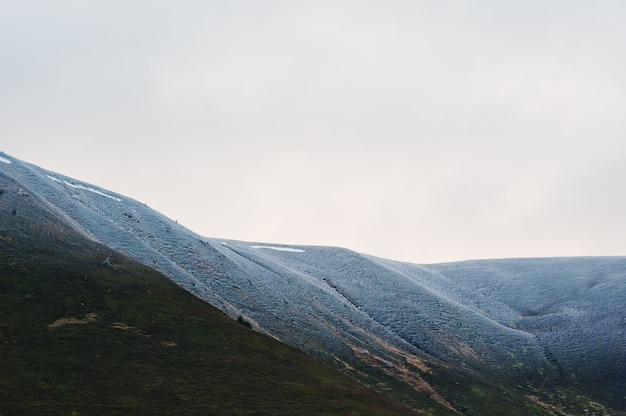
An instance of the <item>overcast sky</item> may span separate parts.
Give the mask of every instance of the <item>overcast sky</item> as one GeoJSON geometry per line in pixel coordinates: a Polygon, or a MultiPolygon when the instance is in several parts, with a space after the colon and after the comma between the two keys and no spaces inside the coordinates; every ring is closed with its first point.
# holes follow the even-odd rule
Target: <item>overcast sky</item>
{"type": "Polygon", "coordinates": [[[483,258],[545,256],[626,255],[626,1],[525,0],[425,1],[228,1],[0,0],[0,150],[20,159],[135,198],[207,237],[274,243],[341,246],[377,256],[422,263],[483,258]]]}

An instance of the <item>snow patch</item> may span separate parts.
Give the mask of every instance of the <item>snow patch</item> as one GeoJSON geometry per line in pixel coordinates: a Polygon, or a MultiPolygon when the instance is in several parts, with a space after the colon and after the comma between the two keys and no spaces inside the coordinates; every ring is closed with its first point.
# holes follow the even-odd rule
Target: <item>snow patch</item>
{"type": "Polygon", "coordinates": [[[64,184],[70,187],[83,190],[94,193],[101,196],[120,202],[122,201],[121,199],[92,188],[70,182],[54,177],[50,175],[47,175],[48,178],[58,183],[64,184]]]}
{"type": "Polygon", "coordinates": [[[8,159],[2,156],[0,156],[0,162],[7,164],[11,164],[12,162],[8,159]]]}
{"type": "Polygon", "coordinates": [[[302,253],[306,251],[302,249],[300,249],[288,247],[268,246],[262,245],[253,245],[255,246],[250,246],[251,248],[258,249],[268,249],[278,251],[302,253]]]}

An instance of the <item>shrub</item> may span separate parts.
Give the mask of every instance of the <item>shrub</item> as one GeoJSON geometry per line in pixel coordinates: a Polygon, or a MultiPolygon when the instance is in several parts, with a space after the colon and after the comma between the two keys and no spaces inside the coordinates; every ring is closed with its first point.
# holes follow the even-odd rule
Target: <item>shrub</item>
{"type": "Polygon", "coordinates": [[[237,322],[250,328],[252,328],[252,327],[251,323],[243,318],[242,315],[239,315],[238,319],[237,317],[237,322]]]}

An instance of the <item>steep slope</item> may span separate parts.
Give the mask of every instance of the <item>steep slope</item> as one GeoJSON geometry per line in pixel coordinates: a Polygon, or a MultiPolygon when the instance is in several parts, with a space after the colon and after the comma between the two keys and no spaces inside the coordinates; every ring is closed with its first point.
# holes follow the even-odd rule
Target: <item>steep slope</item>
{"type": "Polygon", "coordinates": [[[0,415],[44,415],[66,414],[113,415],[143,414],[228,415],[262,414],[285,415],[353,414],[370,415],[411,415],[418,414],[371,391],[328,366],[268,337],[255,333],[177,286],[160,274],[88,238],[54,212],[46,202],[27,192],[11,179],[0,174],[0,415]]]}
{"type": "Polygon", "coordinates": [[[258,330],[335,365],[386,394],[434,414],[554,414],[626,411],[625,356],[624,332],[626,313],[621,306],[626,299],[626,258],[532,259],[470,262],[422,266],[379,259],[343,249],[326,247],[295,247],[217,240],[199,236],[134,200],[25,163],[4,154],[0,172],[16,180],[25,191],[40,196],[59,215],[83,233],[158,270],[194,294],[220,308],[234,318],[241,315],[258,330]]]}

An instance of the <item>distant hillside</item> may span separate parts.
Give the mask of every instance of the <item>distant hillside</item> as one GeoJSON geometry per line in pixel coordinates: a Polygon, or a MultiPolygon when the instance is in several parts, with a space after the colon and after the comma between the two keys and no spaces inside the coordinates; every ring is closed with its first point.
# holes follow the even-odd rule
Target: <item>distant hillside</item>
{"type": "Polygon", "coordinates": [[[427,414],[518,415],[625,414],[626,406],[626,257],[484,260],[444,264],[418,265],[382,259],[339,248],[243,242],[202,237],[132,198],[2,155],[0,159],[0,177],[14,188],[6,193],[14,206],[6,205],[7,218],[18,217],[36,200],[49,213],[81,234],[160,272],[186,290],[222,310],[234,320],[241,316],[252,328],[326,362],[377,391],[427,414]]]}
{"type": "Polygon", "coordinates": [[[46,204],[3,175],[0,179],[0,415],[378,415],[413,415],[420,414],[375,393],[330,367],[266,336],[256,333],[178,287],[159,273],[83,236],[50,210],[46,204]]]}

